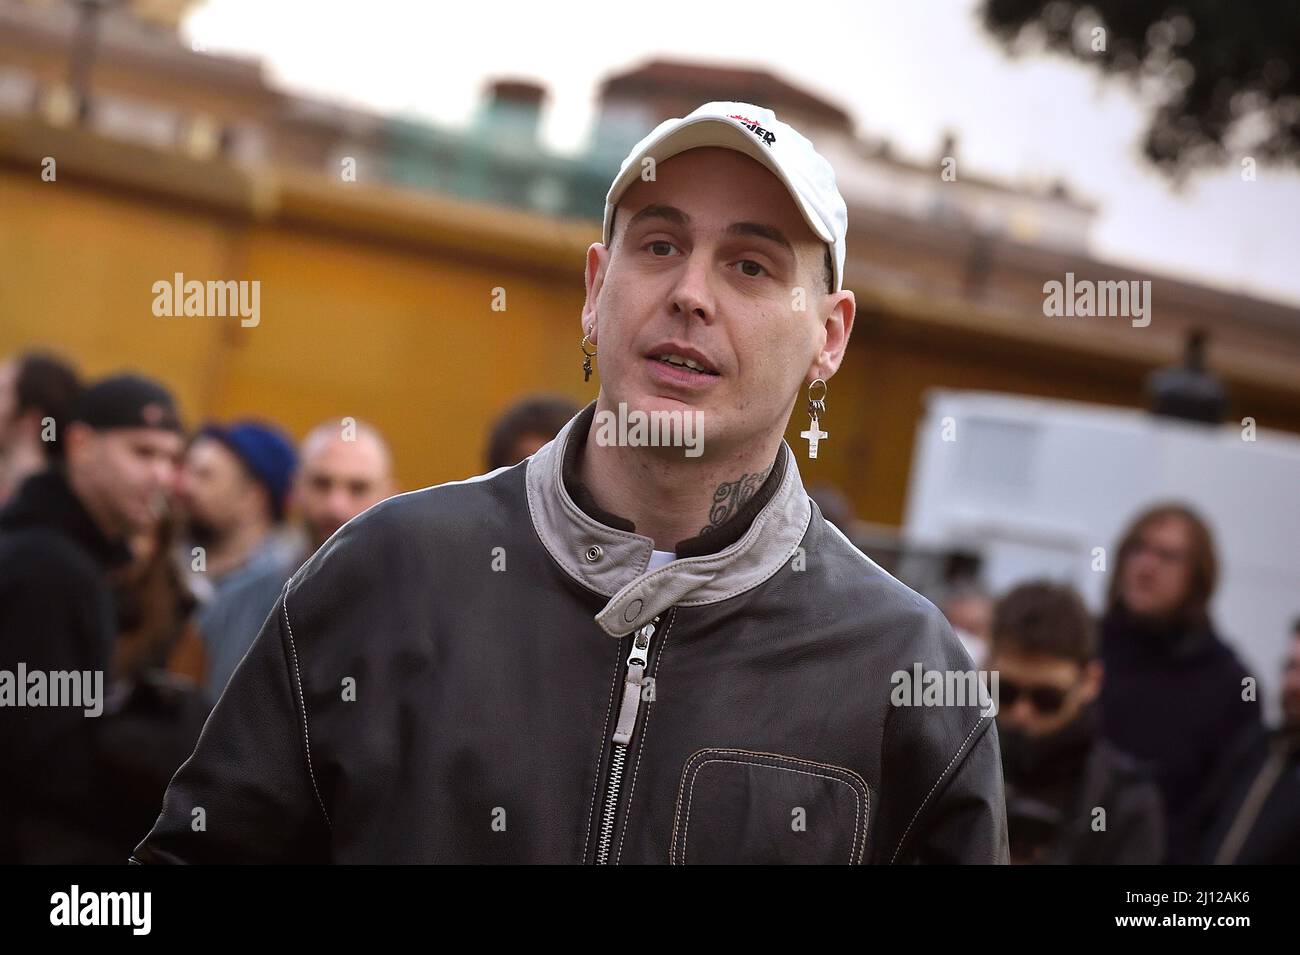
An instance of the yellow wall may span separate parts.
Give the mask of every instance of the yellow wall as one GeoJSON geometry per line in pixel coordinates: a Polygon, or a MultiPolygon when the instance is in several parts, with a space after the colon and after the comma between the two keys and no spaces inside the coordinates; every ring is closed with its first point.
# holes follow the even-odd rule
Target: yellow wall
{"type": "MultiPolygon", "coordinates": [[[[487,428],[498,413],[520,396],[545,390],[583,401],[595,395],[598,378],[583,384],[578,347],[584,249],[598,234],[597,223],[570,223],[370,185],[238,170],[94,139],[84,134],[0,121],[0,355],[28,347],[50,347],[73,358],[89,377],[128,367],[159,377],[173,387],[188,422],[251,415],[269,416],[298,437],[323,419],[351,416],[376,423],[394,446],[400,485],[412,488],[480,473],[487,428]],[[245,329],[237,317],[155,317],[152,286],[179,271],[188,279],[244,279],[261,281],[261,324],[245,329]],[[41,158],[58,157],[58,181],[40,180],[41,158]],[[506,311],[490,308],[495,287],[506,289],[506,311]]],[[[798,402],[786,437],[799,453],[805,481],[830,480],[851,494],[861,518],[895,525],[901,520],[915,429],[926,390],[935,386],[991,389],[1119,404],[1140,405],[1142,375],[1173,356],[1150,349],[1150,337],[1133,335],[1106,345],[1100,333],[1072,337],[1015,316],[981,316],[921,297],[900,301],[859,293],[861,311],[845,365],[830,384],[824,428],[831,434],[817,462],[806,459],[804,400],[798,402]]],[[[1267,426],[1300,431],[1299,384],[1267,384],[1242,369],[1228,374],[1236,405],[1267,426]]],[[[861,242],[854,254],[865,259],[888,252],[861,242]]]]}
{"type": "Polygon", "coordinates": [[[577,402],[594,395],[597,381],[582,385],[579,349],[584,244],[594,227],[568,228],[509,212],[492,216],[493,229],[518,233],[501,246],[484,241],[467,256],[455,230],[487,231],[471,217],[428,208],[350,184],[341,211],[308,187],[269,216],[165,202],[79,180],[60,165],[58,182],[41,182],[38,171],[0,167],[0,355],[31,347],[51,348],[73,358],[89,377],[129,367],[160,378],[173,388],[188,422],[249,415],[272,417],[298,437],[324,418],[351,416],[375,423],[393,443],[401,485],[410,488],[479,473],[487,429],[495,415],[519,396],[539,391],[567,394],[577,402]],[[238,317],[156,317],[153,284],[180,271],[188,279],[255,279],[261,282],[260,323],[243,328],[238,317]],[[379,204],[384,213],[359,228],[348,210],[360,203],[379,204]],[[506,310],[493,311],[493,288],[504,288],[506,310]]]}

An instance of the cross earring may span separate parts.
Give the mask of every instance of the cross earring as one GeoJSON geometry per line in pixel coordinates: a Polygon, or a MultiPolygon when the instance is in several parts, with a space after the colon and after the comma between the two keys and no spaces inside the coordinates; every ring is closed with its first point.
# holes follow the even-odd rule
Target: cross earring
{"type": "Polygon", "coordinates": [[[587,347],[590,343],[588,334],[585,333],[580,344],[580,348],[584,356],[583,366],[584,378],[584,382],[589,381],[592,371],[592,364],[591,360],[598,352],[594,349],[588,353],[587,347]]]}
{"type": "Polygon", "coordinates": [[[809,385],[808,394],[808,413],[810,417],[809,429],[801,432],[800,436],[808,440],[809,444],[809,459],[817,459],[819,440],[828,439],[828,433],[819,429],[819,420],[825,411],[825,397],[827,393],[827,385],[823,379],[817,378],[809,385]],[[815,399],[813,395],[819,385],[821,389],[820,394],[815,399]]]}

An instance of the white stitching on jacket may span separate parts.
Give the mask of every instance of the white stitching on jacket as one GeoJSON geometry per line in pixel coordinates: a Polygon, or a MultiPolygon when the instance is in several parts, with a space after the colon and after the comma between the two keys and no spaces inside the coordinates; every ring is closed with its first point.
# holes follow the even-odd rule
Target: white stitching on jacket
{"type": "Polygon", "coordinates": [[[287,607],[288,586],[286,586],[282,599],[284,619],[288,633],[293,665],[298,687],[298,693],[303,720],[303,732],[306,751],[307,767],[314,792],[327,824],[332,830],[332,824],[319,790],[314,772],[311,758],[305,697],[302,686],[295,641],[287,607]]]}
{"type": "Polygon", "coordinates": [[[961,755],[966,746],[980,726],[993,717],[982,717],[977,721],[968,735],[952,758],[936,780],[927,794],[918,807],[903,833],[890,860],[891,864],[897,860],[898,855],[905,840],[912,827],[939,785],[961,755]]]}
{"type": "Polygon", "coordinates": [[[681,829],[682,837],[681,864],[685,864],[687,832],[689,826],[690,808],[695,782],[699,772],[704,766],[714,762],[752,765],[761,768],[773,768],[828,779],[846,785],[855,797],[855,819],[849,861],[851,865],[856,855],[860,864],[866,845],[866,830],[870,817],[870,789],[862,778],[852,771],[845,768],[786,755],[711,748],[699,751],[689,758],[683,771],[674,820],[674,828],[670,850],[670,864],[676,854],[678,824],[681,820],[682,797],[688,775],[691,780],[691,789],[686,801],[686,817],[681,829]],[[860,829],[858,821],[862,814],[861,795],[851,781],[846,779],[770,763],[761,763],[748,760],[715,758],[704,760],[692,768],[693,762],[711,754],[761,756],[842,772],[861,783],[866,799],[867,822],[860,829]],[[863,844],[861,852],[857,848],[859,832],[861,832],[863,844]]]}

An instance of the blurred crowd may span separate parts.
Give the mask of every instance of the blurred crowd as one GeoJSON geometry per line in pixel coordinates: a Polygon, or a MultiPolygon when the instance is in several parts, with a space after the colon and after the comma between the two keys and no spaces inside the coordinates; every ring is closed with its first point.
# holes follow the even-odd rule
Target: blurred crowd
{"type": "MultiPolygon", "coordinates": [[[[86,382],[58,355],[26,352],[0,364],[0,671],[100,671],[106,675],[103,715],[88,719],[81,709],[0,706],[0,862],[122,863],[153,824],[169,779],[193,748],[207,716],[253,641],[290,575],[345,522],[396,491],[390,447],[377,427],[349,418],[321,422],[297,445],[268,420],[213,421],[188,431],[164,385],[133,373],[86,382]]],[[[942,606],[978,669],[998,672],[998,726],[1003,755],[1012,860],[1021,863],[1300,862],[1300,619],[1282,665],[1282,724],[1267,728],[1253,680],[1218,633],[1208,611],[1218,573],[1213,539],[1196,512],[1165,503],[1136,516],[1120,543],[1104,615],[1095,621],[1071,587],[1048,580],[1028,581],[997,597],[967,579],[946,593],[942,606]]],[[[550,439],[580,409],[565,399],[541,397],[522,401],[498,420],[487,437],[484,460],[487,470],[518,463],[550,439]]]]}
{"type": "Polygon", "coordinates": [[[1203,519],[1185,504],[1157,503],[1134,517],[1122,537],[1101,618],[1094,619],[1073,587],[1050,579],[1024,581],[995,598],[968,578],[953,585],[941,606],[977,666],[997,677],[997,721],[1003,764],[1012,863],[1076,864],[1264,864],[1300,862],[1300,617],[1295,620],[1281,667],[1281,723],[1267,728],[1256,682],[1218,632],[1208,610],[1219,573],[1212,535],[1203,519]]]}

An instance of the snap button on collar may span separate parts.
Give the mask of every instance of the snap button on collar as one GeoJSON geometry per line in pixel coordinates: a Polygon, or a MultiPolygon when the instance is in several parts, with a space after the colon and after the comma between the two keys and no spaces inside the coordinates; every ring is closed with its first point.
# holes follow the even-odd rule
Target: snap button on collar
{"type": "Polygon", "coordinates": [[[586,549],[585,554],[585,558],[588,562],[593,563],[597,562],[603,557],[603,551],[601,547],[593,544],[586,549]]]}

